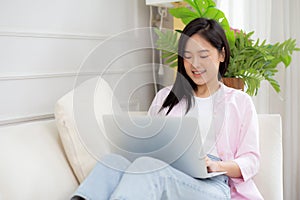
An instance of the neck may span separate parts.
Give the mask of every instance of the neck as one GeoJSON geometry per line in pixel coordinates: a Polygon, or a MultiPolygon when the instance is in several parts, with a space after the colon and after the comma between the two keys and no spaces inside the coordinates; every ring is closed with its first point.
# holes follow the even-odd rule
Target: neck
{"type": "Polygon", "coordinates": [[[220,85],[218,81],[211,83],[207,83],[203,85],[198,85],[197,90],[196,92],[195,90],[195,96],[203,98],[208,97],[212,95],[219,89],[220,85]]]}

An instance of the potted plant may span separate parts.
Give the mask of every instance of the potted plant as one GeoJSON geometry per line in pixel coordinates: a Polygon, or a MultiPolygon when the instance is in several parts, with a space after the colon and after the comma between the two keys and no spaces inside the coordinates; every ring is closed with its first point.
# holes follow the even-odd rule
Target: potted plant
{"type": "MultiPolygon", "coordinates": [[[[188,6],[169,9],[169,13],[173,16],[180,19],[185,25],[195,18],[202,17],[209,18],[218,21],[225,31],[225,33],[229,42],[231,53],[231,57],[228,69],[223,78],[237,78],[242,80],[246,87],[246,92],[251,96],[256,95],[262,80],[267,80],[275,90],[276,92],[280,92],[280,86],[273,76],[278,72],[277,65],[282,62],[287,68],[291,62],[291,56],[294,51],[299,51],[300,49],[296,47],[296,40],[292,39],[288,39],[281,43],[271,44],[267,44],[265,39],[261,43],[259,39],[255,41],[250,38],[254,32],[246,33],[241,30],[231,29],[231,28],[226,17],[222,11],[216,8],[216,5],[213,0],[184,0],[188,6]]],[[[180,30],[173,31],[169,30],[162,31],[155,29],[158,36],[157,45],[158,49],[162,50],[162,56],[164,59],[166,64],[172,67],[177,67],[177,44],[180,30]]],[[[228,85],[230,83],[224,83],[228,85]]]]}

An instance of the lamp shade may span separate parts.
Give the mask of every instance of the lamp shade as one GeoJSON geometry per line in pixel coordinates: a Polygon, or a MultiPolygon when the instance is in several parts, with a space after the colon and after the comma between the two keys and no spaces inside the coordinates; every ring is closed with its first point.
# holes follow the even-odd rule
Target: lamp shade
{"type": "Polygon", "coordinates": [[[175,6],[171,3],[177,2],[181,2],[183,0],[146,0],[146,5],[156,6],[161,7],[173,7],[175,6]]]}

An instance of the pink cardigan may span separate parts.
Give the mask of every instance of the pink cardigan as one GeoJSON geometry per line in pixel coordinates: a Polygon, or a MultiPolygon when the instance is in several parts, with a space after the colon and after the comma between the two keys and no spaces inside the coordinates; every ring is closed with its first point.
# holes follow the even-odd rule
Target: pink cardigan
{"type": "MultiPolygon", "coordinates": [[[[263,199],[255,184],[252,179],[258,171],[259,167],[259,160],[260,156],[259,149],[259,133],[257,116],[255,108],[251,99],[247,94],[241,91],[230,88],[221,83],[220,82],[221,87],[216,94],[212,96],[213,108],[213,118],[210,133],[213,132],[219,157],[223,160],[234,160],[239,165],[242,174],[242,178],[230,178],[229,183],[231,191],[231,199],[249,199],[254,200],[263,199]]],[[[158,113],[164,100],[169,93],[172,87],[170,86],[159,91],[155,97],[148,112],[151,115],[165,115],[167,108],[158,113]]],[[[186,100],[182,99],[171,111],[168,115],[172,116],[184,116],[186,109],[186,100]]],[[[186,115],[193,115],[193,109],[186,115]]]]}

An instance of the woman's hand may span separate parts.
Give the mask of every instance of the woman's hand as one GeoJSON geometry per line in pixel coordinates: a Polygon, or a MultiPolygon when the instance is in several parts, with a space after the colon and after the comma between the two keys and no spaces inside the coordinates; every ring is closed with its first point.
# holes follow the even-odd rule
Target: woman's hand
{"type": "Polygon", "coordinates": [[[213,161],[207,156],[206,155],[205,162],[206,160],[207,171],[210,172],[216,172],[220,171],[220,166],[219,162],[221,161],[213,161]]]}
{"type": "Polygon", "coordinates": [[[207,155],[205,159],[208,172],[220,172],[224,171],[228,173],[225,174],[229,177],[236,178],[241,178],[242,176],[240,168],[237,164],[236,162],[232,161],[215,161],[211,160],[207,155]]]}

